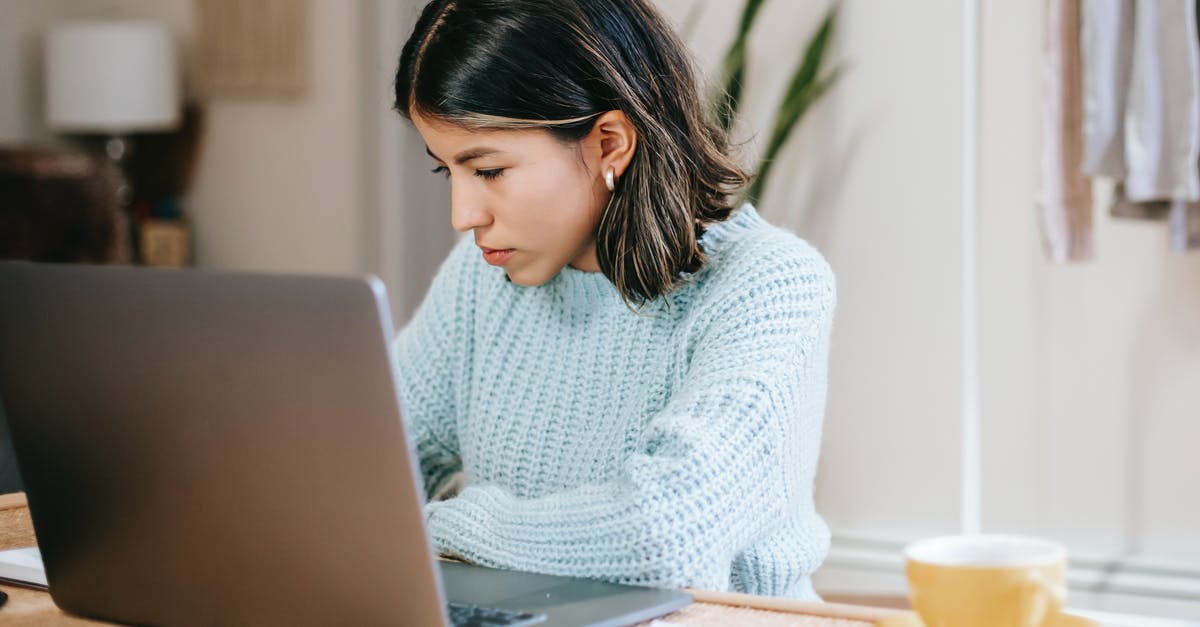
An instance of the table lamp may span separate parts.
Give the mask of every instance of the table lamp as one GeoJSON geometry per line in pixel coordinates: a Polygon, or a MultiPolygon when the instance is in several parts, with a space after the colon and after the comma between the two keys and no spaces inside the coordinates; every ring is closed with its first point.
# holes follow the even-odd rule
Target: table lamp
{"type": "MultiPolygon", "coordinates": [[[[177,127],[180,119],[179,83],[174,47],[166,26],[153,20],[120,20],[62,21],[51,26],[46,41],[45,75],[47,124],[51,130],[64,133],[95,133],[109,136],[104,151],[122,173],[121,163],[128,151],[127,134],[140,131],[165,131],[177,127]]],[[[129,188],[124,185],[122,205],[127,206],[129,188]]]]}

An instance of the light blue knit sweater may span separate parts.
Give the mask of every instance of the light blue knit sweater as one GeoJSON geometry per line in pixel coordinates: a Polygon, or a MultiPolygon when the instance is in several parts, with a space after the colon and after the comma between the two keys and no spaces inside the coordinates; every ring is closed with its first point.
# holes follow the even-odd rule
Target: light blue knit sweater
{"type": "Polygon", "coordinates": [[[693,587],[815,599],[808,576],[823,560],[829,547],[829,530],[814,508],[813,493],[827,383],[827,358],[835,294],[833,273],[819,252],[792,234],[770,225],[747,204],[726,222],[711,227],[702,240],[710,262],[679,289],[632,314],[606,276],[567,268],[541,287],[523,287],[506,281],[502,269],[486,265],[469,237],[459,244],[442,266],[417,314],[397,339],[395,353],[404,414],[429,493],[457,470],[465,470],[466,486],[456,498],[426,505],[429,532],[438,550],[482,565],[663,587],[693,587]]]}

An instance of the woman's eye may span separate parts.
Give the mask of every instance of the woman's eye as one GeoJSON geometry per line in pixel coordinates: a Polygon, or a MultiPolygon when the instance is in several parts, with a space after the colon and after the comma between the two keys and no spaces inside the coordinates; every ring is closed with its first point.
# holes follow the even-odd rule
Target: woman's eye
{"type": "MultiPolygon", "coordinates": [[[[504,168],[496,168],[498,169],[482,170],[476,170],[474,175],[486,180],[494,180],[500,177],[504,170],[504,168]]],[[[431,170],[432,173],[441,174],[447,178],[450,178],[450,170],[445,166],[438,166],[431,170]]]]}

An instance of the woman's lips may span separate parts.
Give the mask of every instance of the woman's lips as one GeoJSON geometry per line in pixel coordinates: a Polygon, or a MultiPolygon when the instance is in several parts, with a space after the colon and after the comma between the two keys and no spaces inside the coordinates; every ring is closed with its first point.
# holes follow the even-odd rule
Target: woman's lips
{"type": "Polygon", "coordinates": [[[480,247],[482,251],[484,260],[489,264],[495,266],[501,266],[505,264],[515,251],[515,249],[493,249],[484,247],[480,247]]]}

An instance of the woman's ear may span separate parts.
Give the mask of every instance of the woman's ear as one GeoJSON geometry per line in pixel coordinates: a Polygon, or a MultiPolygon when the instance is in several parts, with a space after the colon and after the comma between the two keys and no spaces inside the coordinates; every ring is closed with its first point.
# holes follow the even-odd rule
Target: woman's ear
{"type": "Polygon", "coordinates": [[[605,113],[598,117],[593,127],[592,134],[598,141],[600,147],[601,173],[606,172],[610,168],[614,169],[615,175],[619,178],[628,167],[636,150],[638,138],[636,129],[623,111],[613,110],[605,113]]]}

